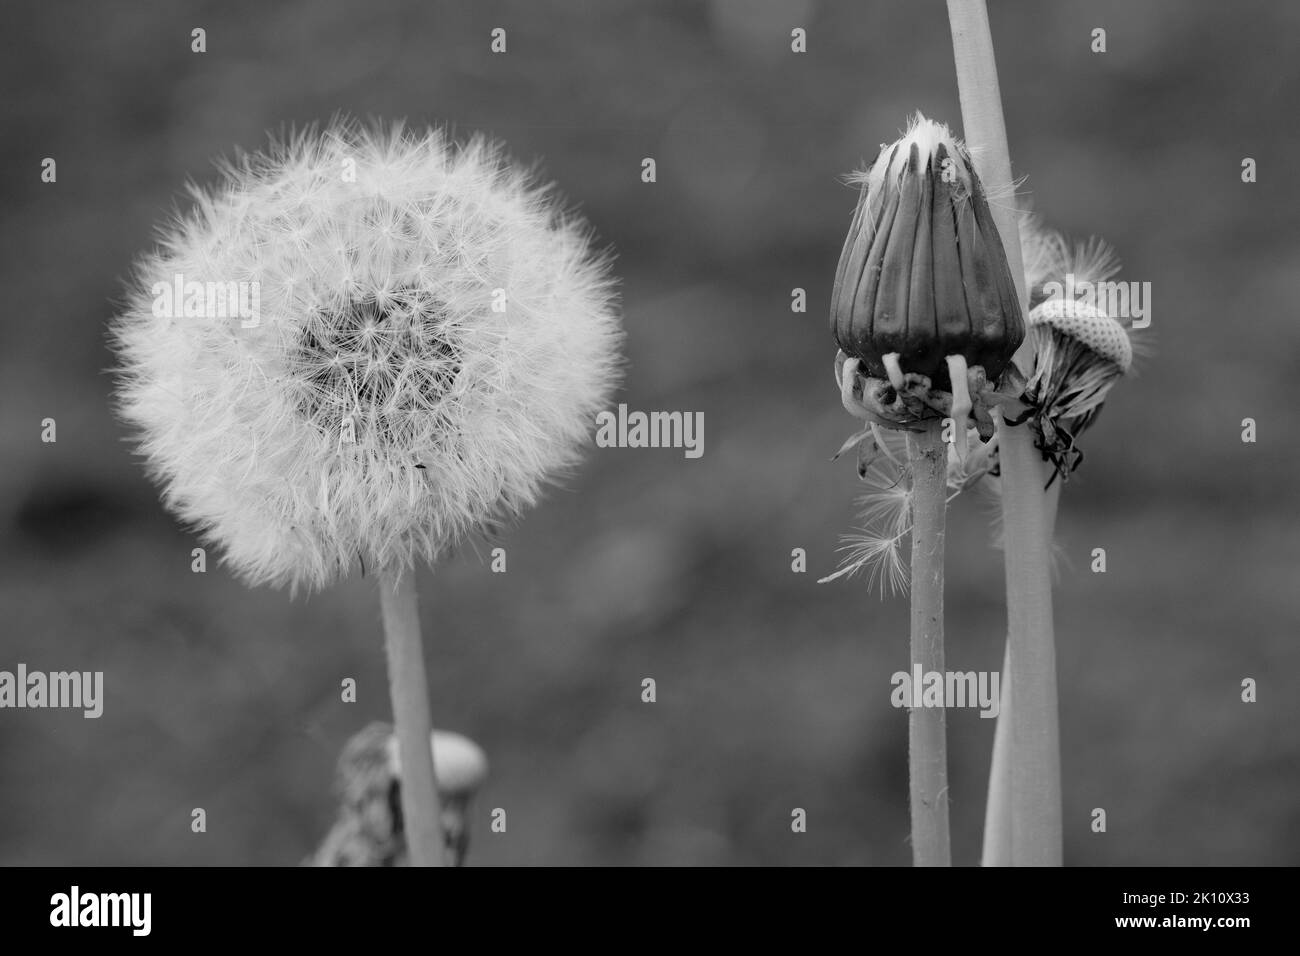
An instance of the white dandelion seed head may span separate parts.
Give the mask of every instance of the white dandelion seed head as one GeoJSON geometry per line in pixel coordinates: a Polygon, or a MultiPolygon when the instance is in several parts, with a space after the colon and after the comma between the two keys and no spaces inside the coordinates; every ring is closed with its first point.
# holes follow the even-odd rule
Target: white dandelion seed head
{"type": "Polygon", "coordinates": [[[608,258],[593,253],[587,228],[560,210],[551,191],[504,162],[497,148],[479,138],[458,147],[437,129],[418,134],[342,123],[296,134],[225,166],[219,186],[192,190],[194,208],[165,229],[158,248],[137,263],[126,308],[115,322],[120,408],[170,508],[200,528],[246,582],[320,588],[355,567],[393,569],[436,558],[450,543],[533,504],[546,482],[573,464],[618,377],[621,334],[608,258]],[[256,283],[261,313],[251,327],[237,317],[156,315],[156,290],[177,276],[201,283],[256,283]]]}

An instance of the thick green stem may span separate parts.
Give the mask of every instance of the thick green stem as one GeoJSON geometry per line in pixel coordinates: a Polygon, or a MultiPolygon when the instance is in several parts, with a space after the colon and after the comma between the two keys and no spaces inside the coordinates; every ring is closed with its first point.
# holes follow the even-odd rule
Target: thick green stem
{"type": "Polygon", "coordinates": [[[417,590],[413,571],[382,572],[379,583],[390,691],[401,770],[401,801],[404,829],[411,866],[443,866],[443,842],[431,744],[431,715],[417,604],[417,590]]]}
{"type": "MultiPolygon", "coordinates": [[[[944,608],[943,601],[946,501],[947,449],[942,439],[942,424],[937,422],[908,439],[909,463],[912,476],[911,616],[910,655],[913,675],[919,667],[921,675],[944,672],[944,608]]],[[[909,710],[909,775],[914,866],[951,866],[946,742],[946,708],[914,706],[909,710]]]]}
{"type": "MultiPolygon", "coordinates": [[[[989,779],[982,859],[982,866],[1012,866],[1011,840],[1012,826],[1011,792],[1012,770],[1012,731],[1013,709],[1010,688],[1010,651],[1008,643],[1004,650],[999,711],[996,725],[989,779]]],[[[1053,483],[1044,498],[1047,531],[1050,542],[1053,538],[1061,485],[1059,480],[1053,483]]]]}
{"type": "MultiPolygon", "coordinates": [[[[1060,865],[1062,857],[1060,758],[1050,571],[1050,544],[1042,495],[1049,473],[1034,445],[1029,426],[1000,427],[999,441],[1008,604],[1009,692],[1014,701],[1015,719],[1011,721],[1011,855],[1014,865],[1060,865]]],[[[998,190],[1012,185],[1009,151],[985,0],[947,0],[965,135],[983,183],[998,190]]],[[[1011,195],[991,207],[1023,307],[1028,310],[1016,211],[1011,195]]],[[[1016,359],[1023,368],[1028,349],[1023,345],[1016,359]]]]}
{"type": "Polygon", "coordinates": [[[999,447],[1001,471],[1009,620],[1008,624],[1009,688],[1013,701],[1011,728],[1012,767],[1011,771],[1012,865],[1059,866],[1062,861],[1062,819],[1058,712],[1050,582],[1050,550],[1040,497],[1048,472],[1027,433],[1008,445],[1006,435],[1027,431],[1023,428],[1005,429],[999,447]]]}

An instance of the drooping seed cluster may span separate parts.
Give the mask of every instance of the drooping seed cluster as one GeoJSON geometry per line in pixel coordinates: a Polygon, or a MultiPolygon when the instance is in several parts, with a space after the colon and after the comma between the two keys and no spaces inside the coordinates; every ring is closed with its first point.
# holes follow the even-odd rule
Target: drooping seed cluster
{"type": "Polygon", "coordinates": [[[1033,410],[1032,419],[1036,445],[1062,478],[1068,476],[1083,460],[1077,438],[1095,422],[1113,385],[1131,370],[1134,354],[1134,333],[1128,322],[1106,314],[1094,301],[1045,294],[1048,283],[1062,284],[1067,275],[1089,287],[1108,280],[1119,271],[1119,261],[1110,247],[1098,238],[1071,246],[1062,235],[1045,227],[1036,217],[1027,217],[1021,236],[1032,308],[1027,318],[1030,365],[1023,395],[1033,410]]]}

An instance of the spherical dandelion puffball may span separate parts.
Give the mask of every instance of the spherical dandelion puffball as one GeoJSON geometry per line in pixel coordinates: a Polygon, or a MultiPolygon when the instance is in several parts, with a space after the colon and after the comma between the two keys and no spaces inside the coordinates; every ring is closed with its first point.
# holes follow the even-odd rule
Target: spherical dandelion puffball
{"type": "Polygon", "coordinates": [[[551,191],[504,163],[496,149],[480,139],[458,147],[436,129],[421,134],[344,125],[298,134],[224,167],[222,183],[210,190],[192,189],[194,208],[167,228],[157,249],[137,263],[126,308],[115,324],[121,414],[138,432],[140,449],[173,511],[199,527],[246,582],[319,588],[354,568],[399,569],[433,558],[462,535],[522,511],[556,473],[572,465],[616,382],[621,334],[608,258],[593,254],[587,228],[561,212],[551,191]]]}

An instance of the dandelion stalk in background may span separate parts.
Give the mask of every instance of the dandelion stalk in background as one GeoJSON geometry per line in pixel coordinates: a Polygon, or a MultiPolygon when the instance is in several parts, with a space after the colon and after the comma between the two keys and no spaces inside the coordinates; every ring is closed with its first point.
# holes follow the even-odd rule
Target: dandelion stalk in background
{"type": "MultiPolygon", "coordinates": [[[[993,409],[1006,399],[995,388],[1025,332],[1013,284],[982,188],[965,149],[944,126],[917,116],[899,142],[883,147],[875,162],[855,180],[863,187],[838,267],[832,299],[831,327],[839,348],[835,366],[844,408],[868,424],[840,449],[858,448],[860,475],[869,479],[882,455],[898,470],[892,485],[878,487],[866,515],[887,517],[888,532],[875,537],[868,526],[845,567],[826,581],[870,565],[893,583],[903,577],[897,550],[905,535],[912,539],[910,671],[943,672],[943,551],[949,468],[943,432],[950,429],[958,470],[972,458],[968,448],[970,422],[991,435],[993,409]],[[907,433],[906,464],[891,449],[882,429],[907,433]]],[[[909,710],[909,758],[913,859],[917,866],[950,865],[945,708],[914,701],[909,710]]]]}
{"type": "MultiPolygon", "coordinates": [[[[1050,570],[1050,549],[1043,495],[1051,470],[1042,462],[1029,427],[1009,427],[1004,423],[998,429],[1008,607],[1009,691],[1015,702],[1011,733],[1013,759],[1011,773],[1012,854],[1015,863],[1023,865],[1061,865],[1062,855],[1060,752],[1050,570]]],[[[947,0],[965,136],[988,182],[1012,184],[1009,151],[985,0],[947,0]]],[[[1016,208],[1011,204],[997,206],[993,214],[1009,255],[1019,304],[1027,311],[1016,208]]],[[[1027,364],[1017,355],[1017,365],[1027,364]]]]}
{"type": "Polygon", "coordinates": [[[620,335],[606,260],[592,255],[586,229],[557,210],[553,196],[479,140],[456,148],[438,131],[369,130],[344,124],[305,132],[223,168],[223,181],[212,191],[193,189],[194,208],[165,229],[159,247],[138,262],[127,307],[113,329],[120,362],[120,405],[167,505],[223,551],[224,560],[244,582],[315,590],[357,569],[379,576],[397,737],[405,781],[400,796],[414,864],[437,864],[443,855],[429,736],[428,689],[416,608],[415,567],[439,558],[457,541],[522,512],[556,473],[572,465],[616,379],[620,335]],[[172,285],[197,292],[169,308],[156,297],[172,285]],[[232,315],[231,296],[246,288],[257,294],[236,298],[255,307],[232,315]],[[204,303],[204,287],[222,292],[204,303]]]}
{"type": "MultiPolygon", "coordinates": [[[[1131,326],[1106,314],[1084,293],[1072,299],[1069,290],[1094,290],[1118,272],[1119,262],[1107,244],[1096,238],[1071,246],[1064,237],[1029,217],[1021,231],[1025,268],[1025,282],[1032,308],[1028,317],[1029,375],[1023,396],[1028,412],[1028,423],[1041,456],[1055,469],[1043,501],[1045,534],[1052,541],[1061,487],[1083,459],[1079,436],[1095,421],[1112,386],[1131,370],[1136,340],[1131,326]]],[[[991,764],[982,861],[987,867],[1013,864],[1011,787],[1014,754],[1011,731],[1016,715],[1009,685],[1004,683],[991,764]]],[[[1008,658],[1004,656],[1003,672],[1009,671],[1008,658]]]]}

